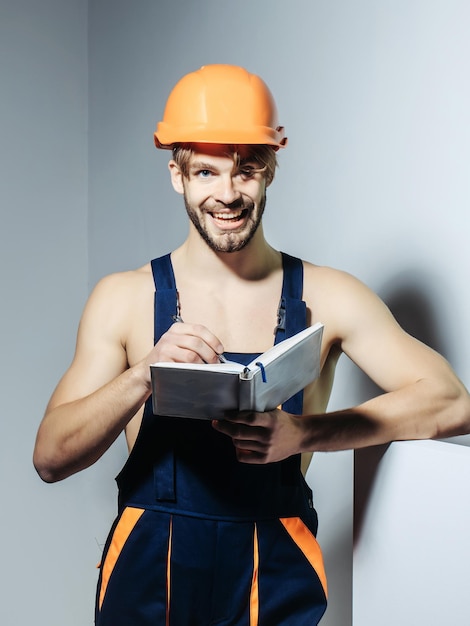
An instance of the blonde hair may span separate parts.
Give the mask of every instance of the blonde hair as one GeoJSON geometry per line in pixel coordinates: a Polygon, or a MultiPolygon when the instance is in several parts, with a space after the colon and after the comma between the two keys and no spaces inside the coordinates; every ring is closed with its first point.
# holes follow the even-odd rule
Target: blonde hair
{"type": "MultiPolygon", "coordinates": [[[[263,172],[266,182],[266,187],[270,184],[274,178],[276,168],[278,165],[276,153],[272,147],[267,145],[259,145],[226,145],[226,155],[233,159],[235,166],[239,167],[241,163],[248,160],[256,162],[260,166],[258,171],[263,172]]],[[[173,158],[185,178],[189,178],[189,166],[190,160],[195,152],[194,145],[189,143],[185,144],[181,143],[176,145],[173,149],[173,158]]]]}

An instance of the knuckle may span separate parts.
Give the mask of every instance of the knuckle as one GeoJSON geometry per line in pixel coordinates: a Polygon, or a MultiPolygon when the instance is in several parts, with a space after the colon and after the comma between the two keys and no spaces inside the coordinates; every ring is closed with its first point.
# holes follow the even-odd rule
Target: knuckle
{"type": "Polygon", "coordinates": [[[186,362],[191,363],[200,363],[201,359],[199,355],[196,351],[191,350],[187,350],[187,355],[186,362]]]}
{"type": "Polygon", "coordinates": [[[197,323],[193,325],[195,332],[200,335],[204,335],[207,331],[206,327],[204,325],[197,323]]]}

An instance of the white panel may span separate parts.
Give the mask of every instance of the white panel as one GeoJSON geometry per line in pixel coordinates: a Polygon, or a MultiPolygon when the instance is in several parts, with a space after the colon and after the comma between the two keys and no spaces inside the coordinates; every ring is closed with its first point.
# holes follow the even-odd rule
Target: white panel
{"type": "Polygon", "coordinates": [[[470,481],[470,448],[462,445],[432,441],[392,443],[388,449],[380,448],[356,453],[356,519],[353,567],[353,621],[355,626],[414,626],[418,625],[437,626],[448,624],[455,626],[467,626],[470,622],[470,606],[468,602],[468,571],[470,560],[470,544],[468,532],[470,525],[470,499],[467,494],[470,481]]]}

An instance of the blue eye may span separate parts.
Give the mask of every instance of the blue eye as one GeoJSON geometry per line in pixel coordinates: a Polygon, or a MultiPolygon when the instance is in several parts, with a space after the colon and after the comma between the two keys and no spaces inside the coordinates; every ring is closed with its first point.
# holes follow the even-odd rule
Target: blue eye
{"type": "Polygon", "coordinates": [[[198,176],[202,178],[206,178],[210,177],[211,173],[210,170],[205,169],[198,171],[198,176]]]}

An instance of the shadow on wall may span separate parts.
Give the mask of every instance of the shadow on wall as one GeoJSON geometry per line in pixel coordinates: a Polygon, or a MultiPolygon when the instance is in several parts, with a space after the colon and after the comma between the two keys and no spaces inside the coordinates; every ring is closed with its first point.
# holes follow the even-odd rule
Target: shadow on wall
{"type": "MultiPolygon", "coordinates": [[[[436,309],[435,300],[436,289],[432,280],[426,273],[415,270],[401,272],[387,281],[378,293],[381,298],[385,302],[400,325],[406,332],[437,351],[448,360],[452,361],[450,346],[446,345],[436,309]]],[[[366,376],[358,369],[355,387],[362,398],[370,398],[382,391],[366,376]]]]}
{"type": "MultiPolygon", "coordinates": [[[[442,326],[439,322],[434,302],[436,290],[429,276],[422,272],[412,270],[398,274],[387,281],[379,293],[402,328],[411,335],[443,355],[446,359],[451,360],[450,349],[443,337],[442,326]]],[[[355,492],[354,515],[354,543],[359,538],[369,496],[373,486],[377,469],[381,459],[387,450],[388,444],[356,451],[354,457],[354,488],[355,492]]],[[[356,380],[354,382],[360,402],[380,394],[382,390],[361,371],[357,368],[354,374],[356,380]]]]}

